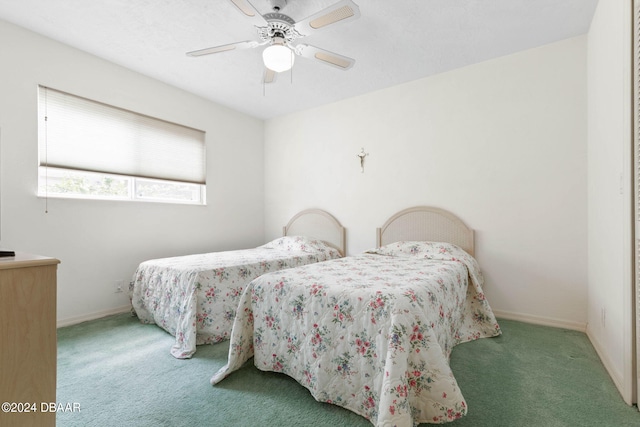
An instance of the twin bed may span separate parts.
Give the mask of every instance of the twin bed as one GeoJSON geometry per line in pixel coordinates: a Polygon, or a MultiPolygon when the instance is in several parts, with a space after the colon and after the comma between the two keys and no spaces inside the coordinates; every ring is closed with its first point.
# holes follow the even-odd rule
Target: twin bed
{"type": "Polygon", "coordinates": [[[130,295],[133,311],[143,323],[155,323],[177,338],[170,351],[175,358],[189,358],[196,352],[196,345],[216,343],[228,339],[241,295],[249,282],[264,273],[340,257],[345,253],[345,230],[335,217],[324,211],[316,209],[309,209],[296,214],[283,229],[283,237],[256,248],[242,250],[208,253],[150,260],[139,264],[130,287],[130,295]]]}
{"type": "Polygon", "coordinates": [[[211,384],[217,384],[253,357],[255,366],[261,370],[285,373],[309,390],[316,400],[342,406],[367,418],[376,426],[409,426],[421,423],[443,423],[465,416],[467,406],[448,363],[452,348],[459,343],[500,334],[500,329],[482,291],[483,279],[474,254],[473,231],[454,215],[439,209],[418,207],[402,211],[390,218],[377,232],[377,248],[355,256],[337,257],[292,268],[265,273],[246,283],[237,299],[231,332],[228,363],[211,378],[211,384]]]}

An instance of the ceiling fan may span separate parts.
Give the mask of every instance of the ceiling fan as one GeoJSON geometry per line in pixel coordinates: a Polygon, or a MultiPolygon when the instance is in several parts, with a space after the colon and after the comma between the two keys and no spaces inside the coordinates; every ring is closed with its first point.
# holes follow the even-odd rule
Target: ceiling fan
{"type": "Polygon", "coordinates": [[[277,73],[291,69],[296,55],[310,59],[345,70],[350,68],[356,63],[354,59],[313,46],[305,44],[292,44],[296,40],[336,23],[357,19],[360,15],[359,8],[352,0],[342,0],[298,22],[279,11],[287,5],[287,0],[270,0],[273,12],[263,15],[247,0],[230,0],[241,13],[245,15],[256,28],[260,41],[244,41],[187,52],[188,56],[196,57],[240,49],[245,49],[268,45],[263,52],[263,59],[265,67],[263,78],[263,83],[271,83],[275,81],[277,73]]]}

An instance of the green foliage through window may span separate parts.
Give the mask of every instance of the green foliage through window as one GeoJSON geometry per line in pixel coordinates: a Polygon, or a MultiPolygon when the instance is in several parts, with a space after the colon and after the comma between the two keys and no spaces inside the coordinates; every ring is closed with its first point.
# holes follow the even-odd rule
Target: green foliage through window
{"type": "Polygon", "coordinates": [[[129,192],[128,183],[122,180],[118,180],[110,177],[104,177],[100,180],[96,179],[89,179],[88,177],[72,176],[66,175],[65,177],[49,186],[49,191],[58,194],[79,194],[101,196],[116,196],[127,197],[129,192]]]}
{"type": "Polygon", "coordinates": [[[205,185],[125,176],[104,174],[55,168],[39,167],[39,185],[38,196],[122,200],[132,200],[179,203],[196,204],[205,204],[205,185]]]}

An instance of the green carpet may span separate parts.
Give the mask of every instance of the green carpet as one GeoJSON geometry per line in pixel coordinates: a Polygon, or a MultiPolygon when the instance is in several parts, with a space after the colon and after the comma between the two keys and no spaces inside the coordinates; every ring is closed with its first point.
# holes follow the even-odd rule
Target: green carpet
{"type": "MultiPolygon", "coordinates": [[[[285,375],[259,371],[249,363],[215,387],[209,384],[210,375],[226,363],[228,343],[200,346],[191,360],[177,360],[168,353],[174,338],[156,326],[140,324],[136,318],[124,314],[58,329],[58,356],[57,403],[80,404],[80,412],[57,412],[57,427],[90,426],[226,426],[268,427],[311,426],[372,426],[369,421],[337,406],[316,402],[304,388],[285,375]]],[[[624,403],[585,335],[578,332],[500,320],[503,336],[461,344],[452,351],[451,365],[468,404],[469,412],[465,417],[448,425],[455,427],[598,426],[640,426],[640,412],[624,403]]]]}

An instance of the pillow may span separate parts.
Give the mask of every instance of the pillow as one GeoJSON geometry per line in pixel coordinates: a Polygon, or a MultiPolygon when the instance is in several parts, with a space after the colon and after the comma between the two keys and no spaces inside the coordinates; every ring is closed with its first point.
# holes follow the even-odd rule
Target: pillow
{"type": "Polygon", "coordinates": [[[470,256],[458,246],[454,244],[443,242],[419,241],[399,241],[374,249],[367,251],[367,253],[371,253],[394,256],[420,256],[429,259],[443,259],[448,257],[453,258],[459,258],[465,255],[470,256]]]}
{"type": "Polygon", "coordinates": [[[312,253],[321,252],[335,252],[339,255],[338,251],[320,240],[310,238],[303,236],[285,236],[276,239],[260,247],[262,248],[269,249],[274,249],[290,251],[300,251],[312,253]]]}
{"type": "Polygon", "coordinates": [[[458,246],[454,244],[443,242],[417,241],[399,241],[374,249],[364,252],[367,253],[376,254],[399,257],[413,257],[431,260],[450,261],[460,262],[467,267],[469,274],[473,281],[481,285],[483,284],[483,280],[479,266],[475,258],[470,255],[458,246]]]}

